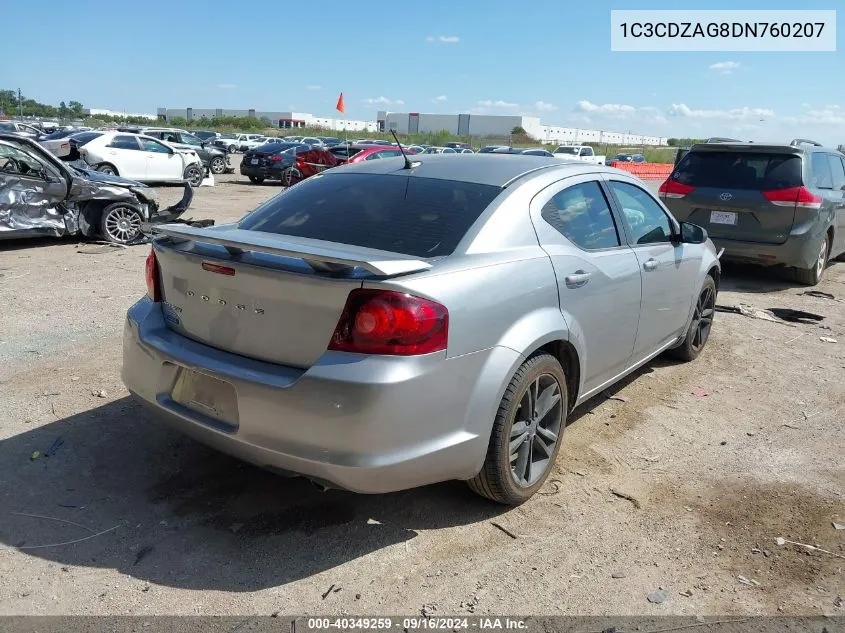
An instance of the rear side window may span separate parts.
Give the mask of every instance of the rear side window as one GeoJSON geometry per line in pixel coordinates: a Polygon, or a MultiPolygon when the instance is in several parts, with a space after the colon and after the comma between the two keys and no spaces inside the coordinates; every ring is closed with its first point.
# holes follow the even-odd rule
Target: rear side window
{"type": "Polygon", "coordinates": [[[693,152],[688,153],[680,160],[671,178],[678,182],[695,187],[707,187],[758,190],[763,191],[789,188],[803,185],[801,156],[793,154],[720,151],[693,152]]]}
{"type": "Polygon", "coordinates": [[[568,187],[556,194],[542,207],[541,214],[542,218],[570,241],[583,249],[591,250],[616,247],[620,245],[618,233],[609,205],[597,182],[593,181],[568,187]]]}
{"type": "Polygon", "coordinates": [[[845,168],[843,168],[843,163],[841,158],[836,155],[829,154],[827,156],[832,174],[832,184],[834,189],[839,190],[843,190],[845,187],[845,168]]]}
{"type": "Polygon", "coordinates": [[[108,145],[108,147],[113,148],[129,150],[140,150],[136,137],[125,135],[116,135],[108,145]]]}
{"type": "Polygon", "coordinates": [[[73,140],[77,146],[83,146],[92,140],[102,135],[102,133],[98,132],[82,132],[71,135],[73,140]]]}
{"type": "Polygon", "coordinates": [[[824,189],[833,189],[833,177],[831,171],[831,167],[827,154],[817,153],[812,153],[810,162],[811,168],[811,186],[815,188],[824,189]]]}
{"type": "Polygon", "coordinates": [[[242,220],[238,228],[322,240],[422,257],[448,256],[488,205],[501,191],[499,187],[457,181],[382,174],[345,174],[335,173],[308,179],[277,196],[242,220]]]}

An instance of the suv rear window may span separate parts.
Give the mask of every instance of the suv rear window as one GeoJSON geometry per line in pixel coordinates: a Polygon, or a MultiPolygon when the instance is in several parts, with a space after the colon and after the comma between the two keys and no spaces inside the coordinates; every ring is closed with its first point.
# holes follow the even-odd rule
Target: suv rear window
{"type": "Polygon", "coordinates": [[[102,132],[79,132],[81,133],[73,134],[71,137],[77,146],[83,146],[92,140],[101,136],[102,136],[102,132]]]}
{"type": "Polygon", "coordinates": [[[788,188],[802,185],[802,166],[801,157],[796,154],[723,151],[690,151],[679,162],[671,178],[680,183],[696,187],[713,187],[764,191],[788,188]]]}
{"type": "Polygon", "coordinates": [[[239,222],[238,228],[328,241],[422,257],[448,256],[488,205],[502,191],[499,187],[459,181],[377,174],[329,174],[310,178],[271,200],[239,222]]]}

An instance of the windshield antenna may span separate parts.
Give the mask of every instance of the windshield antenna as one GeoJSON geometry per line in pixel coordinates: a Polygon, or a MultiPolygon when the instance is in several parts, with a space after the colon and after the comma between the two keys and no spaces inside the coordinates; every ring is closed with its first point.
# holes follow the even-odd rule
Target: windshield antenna
{"type": "Polygon", "coordinates": [[[396,134],[395,130],[391,129],[390,131],[396,142],[401,152],[404,159],[404,169],[412,169],[414,165],[412,163],[409,159],[402,146],[396,134]]]}

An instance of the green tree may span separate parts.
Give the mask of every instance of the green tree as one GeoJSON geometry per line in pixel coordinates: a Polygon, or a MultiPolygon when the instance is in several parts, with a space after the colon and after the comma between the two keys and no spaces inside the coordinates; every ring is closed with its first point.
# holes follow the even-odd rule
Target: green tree
{"type": "Polygon", "coordinates": [[[519,126],[515,126],[511,131],[511,134],[515,136],[520,136],[527,135],[527,133],[523,127],[519,126]]]}

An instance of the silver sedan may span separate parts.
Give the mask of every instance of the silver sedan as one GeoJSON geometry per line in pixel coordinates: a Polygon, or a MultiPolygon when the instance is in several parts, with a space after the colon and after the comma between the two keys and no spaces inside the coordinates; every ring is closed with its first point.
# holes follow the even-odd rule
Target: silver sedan
{"type": "Polygon", "coordinates": [[[524,502],[542,486],[558,454],[567,417],[573,408],[665,351],[682,360],[694,360],[708,342],[721,270],[714,246],[701,227],[676,221],[657,198],[627,172],[590,164],[532,156],[477,156],[418,155],[343,166],[312,177],[273,198],[234,224],[202,229],[173,224],[159,227],[146,266],[148,294],[130,309],[125,325],[123,379],[128,389],[158,417],[213,447],[272,470],[306,476],[322,484],[367,493],[382,493],[453,479],[466,480],[478,494],[508,505],[524,502]]]}

